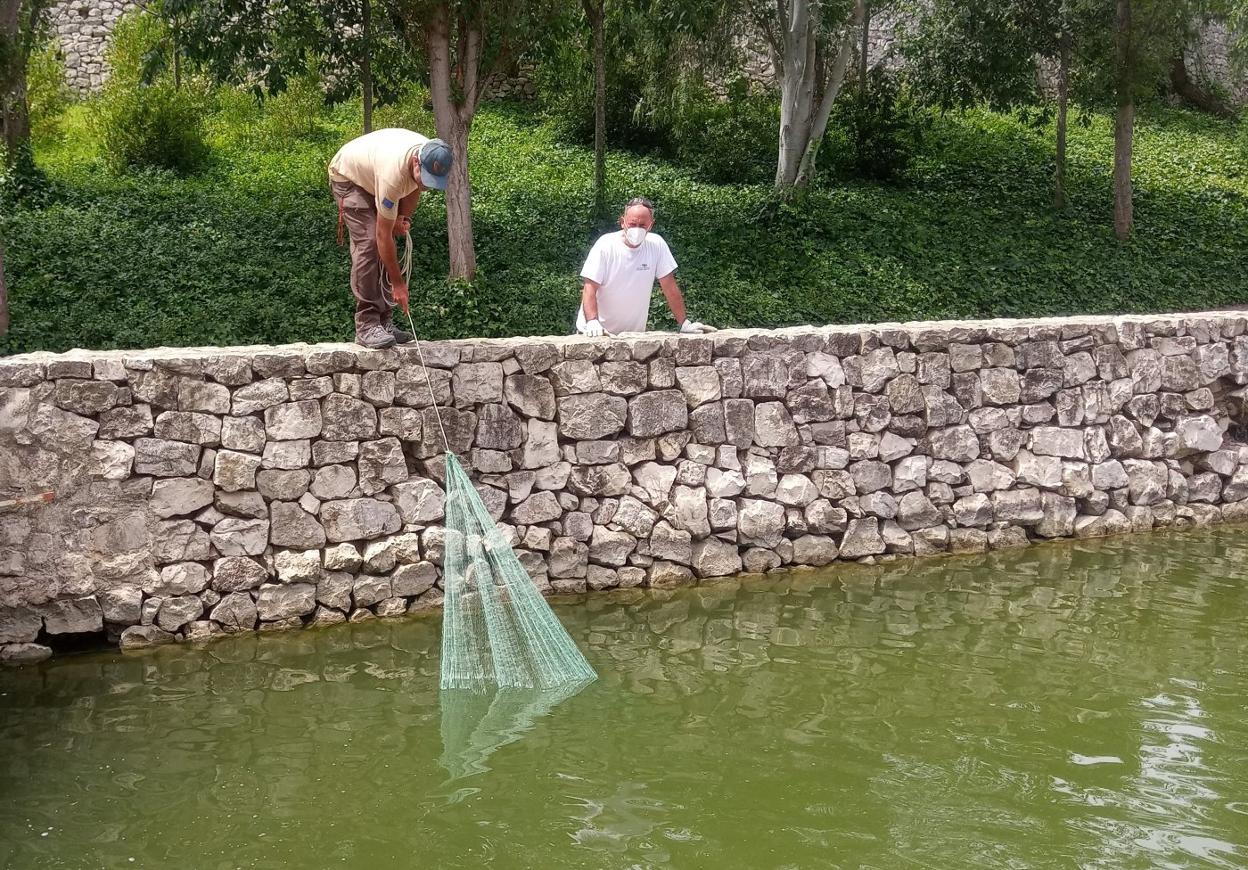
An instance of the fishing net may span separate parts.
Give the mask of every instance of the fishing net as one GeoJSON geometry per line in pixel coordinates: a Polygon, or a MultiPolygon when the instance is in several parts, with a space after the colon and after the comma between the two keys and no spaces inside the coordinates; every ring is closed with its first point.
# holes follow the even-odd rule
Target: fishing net
{"type": "Polygon", "coordinates": [[[483,504],[473,484],[454,454],[446,453],[446,539],[444,555],[444,605],[441,674],[441,687],[480,690],[488,687],[549,689],[595,679],[596,675],[528,575],[483,504]]]}
{"type": "Polygon", "coordinates": [[[441,693],[441,735],[444,750],[438,761],[448,773],[452,781],[487,772],[490,768],[487,761],[496,751],[519,740],[557,706],[580,692],[588,683],[580,682],[549,689],[501,688],[492,692],[445,691],[441,693]]]}
{"type": "MultiPolygon", "coordinates": [[[[466,689],[481,693],[494,687],[549,690],[592,681],[597,676],[528,575],[487,510],[463,466],[451,451],[435,402],[434,406],[445,449],[446,533],[443,564],[444,610],[440,684],[443,689],[466,689]]],[[[435,395],[418,342],[416,348],[431,396],[435,395]]],[[[409,310],[408,320],[415,335],[409,310]]],[[[406,251],[412,249],[409,236],[406,251]]]]}

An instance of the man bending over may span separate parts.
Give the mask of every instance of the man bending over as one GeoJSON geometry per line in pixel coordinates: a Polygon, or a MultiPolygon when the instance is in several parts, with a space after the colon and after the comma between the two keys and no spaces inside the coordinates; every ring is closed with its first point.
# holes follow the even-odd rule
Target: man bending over
{"type": "Polygon", "coordinates": [[[682,333],[698,333],[714,331],[711,327],[687,319],[683,298],[673,275],[677,265],[665,240],[657,234],[650,232],[654,222],[654,207],[649,200],[639,197],[630,200],[619,220],[620,231],[603,234],[591,248],[581,272],[583,281],[582,299],[576,322],[577,331],[589,337],[646,331],[653,284],[657,278],[667,303],[682,333]]]}
{"type": "Polygon", "coordinates": [[[351,268],[350,287],[356,303],[355,324],[356,341],[367,348],[383,348],[413,340],[413,335],[394,326],[391,311],[396,306],[408,311],[408,290],[398,262],[395,237],[405,235],[410,230],[410,216],[418,204],[423,189],[445,190],[454,155],[445,143],[405,129],[386,128],[363,135],[343,145],[329,164],[329,180],[339,213],[339,243],[344,223],[350,235],[351,268]]]}

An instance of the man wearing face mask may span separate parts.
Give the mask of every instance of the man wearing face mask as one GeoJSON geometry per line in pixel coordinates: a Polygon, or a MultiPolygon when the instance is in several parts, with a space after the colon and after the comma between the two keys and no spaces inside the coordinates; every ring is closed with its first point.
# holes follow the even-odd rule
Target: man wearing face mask
{"type": "Polygon", "coordinates": [[[653,283],[658,280],[667,303],[682,333],[701,333],[713,331],[711,327],[687,319],[683,299],[673,274],[677,265],[665,240],[650,230],[654,222],[654,207],[649,200],[639,197],[629,201],[619,221],[620,231],[603,235],[594,243],[581,271],[583,283],[582,299],[576,322],[577,331],[589,337],[646,331],[653,283]]]}

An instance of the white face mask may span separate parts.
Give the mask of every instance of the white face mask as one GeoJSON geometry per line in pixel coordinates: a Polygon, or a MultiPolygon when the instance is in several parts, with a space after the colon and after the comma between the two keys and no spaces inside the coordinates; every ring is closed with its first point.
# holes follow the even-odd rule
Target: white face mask
{"type": "Polygon", "coordinates": [[[643,227],[635,226],[627,228],[624,232],[626,241],[630,246],[635,247],[640,246],[646,237],[648,230],[643,227]]]}

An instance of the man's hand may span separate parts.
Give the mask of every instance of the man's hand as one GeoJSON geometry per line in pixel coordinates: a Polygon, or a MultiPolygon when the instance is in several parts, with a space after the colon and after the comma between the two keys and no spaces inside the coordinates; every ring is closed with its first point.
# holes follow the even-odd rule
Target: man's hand
{"type": "Polygon", "coordinates": [[[395,303],[405,314],[409,312],[409,292],[407,284],[402,282],[398,282],[392,286],[391,291],[395,303]]]}
{"type": "Polygon", "coordinates": [[[601,323],[598,319],[588,320],[583,329],[583,334],[588,337],[595,338],[602,337],[605,332],[601,323]]]}
{"type": "Polygon", "coordinates": [[[696,334],[707,333],[716,331],[716,329],[701,323],[686,319],[680,327],[679,332],[683,334],[696,334]]]}
{"type": "Polygon", "coordinates": [[[395,237],[402,237],[406,235],[410,232],[410,218],[401,216],[395,220],[394,227],[394,233],[395,237]]]}

